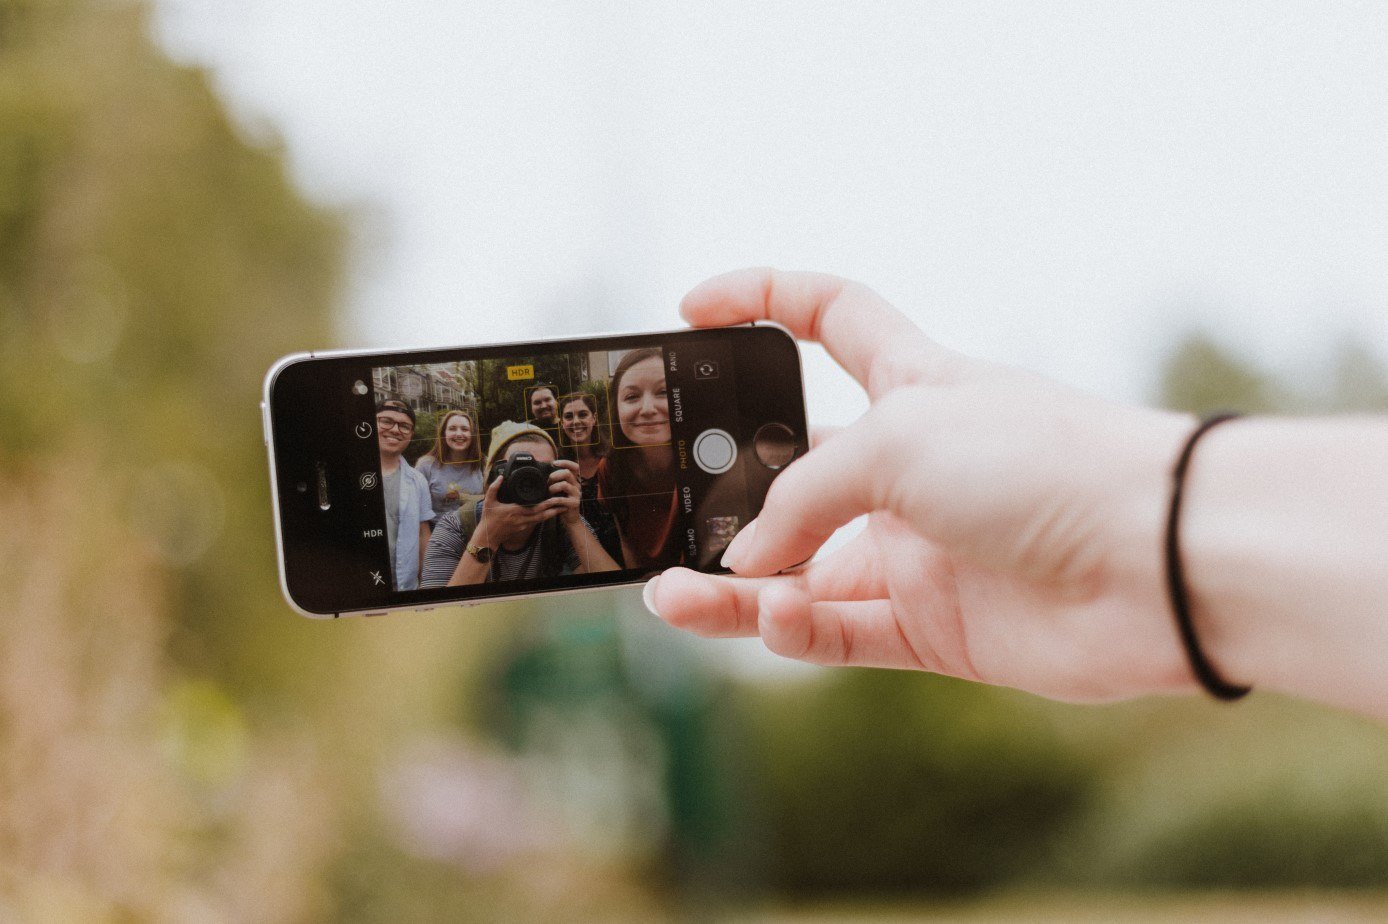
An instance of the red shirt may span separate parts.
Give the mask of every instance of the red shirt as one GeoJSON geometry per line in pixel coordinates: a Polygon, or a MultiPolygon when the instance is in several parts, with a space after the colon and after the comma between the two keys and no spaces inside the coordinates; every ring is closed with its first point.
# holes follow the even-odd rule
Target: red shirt
{"type": "Polygon", "coordinates": [[[658,481],[639,483],[625,466],[614,464],[615,455],[633,450],[616,449],[601,461],[596,473],[599,500],[615,519],[627,553],[635,555],[636,560],[625,562],[626,567],[647,570],[672,566],[683,563],[683,548],[677,526],[678,515],[676,482],[672,471],[658,481]]]}

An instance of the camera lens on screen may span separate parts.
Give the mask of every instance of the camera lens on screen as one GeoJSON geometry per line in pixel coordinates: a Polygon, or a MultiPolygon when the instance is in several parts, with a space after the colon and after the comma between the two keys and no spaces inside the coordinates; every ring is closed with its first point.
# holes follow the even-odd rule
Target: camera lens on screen
{"type": "Polygon", "coordinates": [[[496,466],[490,480],[499,475],[504,479],[497,495],[499,502],[533,506],[549,498],[549,478],[555,467],[550,462],[537,462],[530,453],[518,453],[509,460],[496,466]]]}

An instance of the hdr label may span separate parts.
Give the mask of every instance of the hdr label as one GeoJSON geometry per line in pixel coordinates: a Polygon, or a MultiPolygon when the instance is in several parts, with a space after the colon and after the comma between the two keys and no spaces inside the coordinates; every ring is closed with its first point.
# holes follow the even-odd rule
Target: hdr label
{"type": "Polygon", "coordinates": [[[534,378],[534,369],[533,365],[516,365],[507,367],[507,374],[508,380],[513,381],[529,380],[534,378]]]}

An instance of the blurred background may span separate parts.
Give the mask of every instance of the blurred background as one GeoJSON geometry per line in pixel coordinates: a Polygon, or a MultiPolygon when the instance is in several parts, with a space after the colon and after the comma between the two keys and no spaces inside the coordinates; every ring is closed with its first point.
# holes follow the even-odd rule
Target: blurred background
{"type": "MultiPolygon", "coordinates": [[[[1262,694],[1233,709],[1190,699],[1079,708],[926,675],[789,666],[750,643],[683,638],[645,614],[634,591],[325,624],[291,614],[278,590],[258,396],[265,369],[281,353],[323,347],[441,345],[675,326],[678,297],[705,276],[752,263],[832,271],[871,283],[943,342],[1119,398],[1183,408],[1297,412],[1388,410],[1388,169],[1388,8],[1370,3],[685,4],[0,0],[0,919],[41,921],[948,920],[1378,920],[1388,916],[1388,730],[1355,718],[1262,694]]],[[[859,392],[813,347],[806,354],[811,418],[846,423],[866,406],[859,392]]]]}

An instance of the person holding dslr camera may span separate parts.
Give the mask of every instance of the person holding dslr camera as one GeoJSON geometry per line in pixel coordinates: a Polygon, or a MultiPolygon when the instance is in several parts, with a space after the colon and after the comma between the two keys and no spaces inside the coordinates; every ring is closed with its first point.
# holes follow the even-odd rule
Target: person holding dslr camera
{"type": "Polygon", "coordinates": [[[532,424],[506,421],[494,428],[486,466],[490,482],[482,498],[470,497],[456,510],[441,518],[427,546],[421,588],[468,585],[486,582],[551,578],[570,573],[581,574],[617,570],[619,566],[604,549],[580,515],[580,489],[575,462],[559,459],[555,444],[548,434],[532,424]]]}

